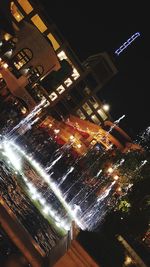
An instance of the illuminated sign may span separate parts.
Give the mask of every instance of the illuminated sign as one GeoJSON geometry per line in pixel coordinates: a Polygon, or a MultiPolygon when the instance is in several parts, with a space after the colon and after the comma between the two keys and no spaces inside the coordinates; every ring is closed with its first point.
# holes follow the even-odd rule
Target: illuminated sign
{"type": "Polygon", "coordinates": [[[120,46],[119,49],[118,48],[115,52],[115,54],[119,56],[129,45],[135,41],[135,39],[136,39],[141,35],[139,34],[141,33],[137,32],[131,36],[127,41],[123,43],[124,44],[120,46]]]}

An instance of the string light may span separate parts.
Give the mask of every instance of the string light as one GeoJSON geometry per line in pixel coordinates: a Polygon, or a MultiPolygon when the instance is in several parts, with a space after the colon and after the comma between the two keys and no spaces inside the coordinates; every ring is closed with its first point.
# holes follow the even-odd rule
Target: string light
{"type": "Polygon", "coordinates": [[[113,179],[117,181],[119,178],[118,174],[117,176],[116,174],[113,178],[115,178],[113,179]]]}
{"type": "Polygon", "coordinates": [[[108,168],[108,173],[112,174],[111,173],[113,172],[113,168],[111,167],[108,168]]]}
{"type": "Polygon", "coordinates": [[[131,36],[127,41],[123,43],[124,44],[120,46],[119,49],[118,48],[115,52],[115,53],[118,57],[130,44],[131,46],[131,42],[132,44],[135,40],[136,39],[139,37],[140,37],[140,33],[138,32],[137,32],[131,36]]]}

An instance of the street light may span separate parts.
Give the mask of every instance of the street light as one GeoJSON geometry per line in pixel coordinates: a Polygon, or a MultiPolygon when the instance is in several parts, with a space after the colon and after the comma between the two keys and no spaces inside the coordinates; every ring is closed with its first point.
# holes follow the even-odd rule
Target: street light
{"type": "Polygon", "coordinates": [[[109,174],[113,173],[113,168],[111,167],[109,167],[107,171],[108,171],[109,174]]]}
{"type": "Polygon", "coordinates": [[[108,104],[104,104],[103,106],[103,110],[107,112],[109,111],[110,107],[108,104]]]}

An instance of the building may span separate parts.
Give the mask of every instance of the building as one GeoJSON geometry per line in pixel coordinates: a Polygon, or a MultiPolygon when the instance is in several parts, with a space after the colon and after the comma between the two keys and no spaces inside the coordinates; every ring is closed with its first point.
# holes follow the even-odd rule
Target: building
{"type": "MultiPolygon", "coordinates": [[[[95,95],[117,72],[115,65],[107,53],[103,53],[90,57],[82,64],[77,58],[64,38],[59,32],[54,23],[49,21],[46,15],[37,1],[21,0],[8,1],[2,0],[8,5],[4,5],[5,17],[9,25],[12,24],[12,28],[9,33],[9,28],[3,27],[2,37],[0,43],[0,71],[1,75],[0,88],[1,101],[7,103],[8,99],[13,98],[14,101],[18,101],[17,105],[21,104],[21,112],[25,115],[29,113],[35,106],[43,100],[45,101],[45,105],[41,110],[41,117],[47,109],[49,114],[57,120],[66,119],[70,113],[77,115],[80,119],[74,117],[69,121],[74,125],[78,122],[82,131],[84,126],[99,129],[93,124],[101,124],[105,127],[112,127],[109,114],[101,102],[95,95]],[[88,123],[81,124],[84,119],[90,120],[92,124],[88,123]]],[[[24,231],[17,221],[17,218],[11,222],[13,224],[15,220],[14,229],[10,229],[10,225],[5,222],[8,221],[8,210],[2,200],[1,208],[6,215],[0,217],[1,223],[3,222],[3,227],[12,240],[14,236],[15,243],[24,254],[29,261],[35,266],[42,266],[44,257],[38,245],[34,243],[31,237],[27,234],[26,239],[29,242],[23,242],[24,231]],[[14,231],[17,224],[19,231],[14,231]],[[27,245],[24,251],[24,243],[27,245]]],[[[62,266],[69,262],[71,266],[98,266],[75,240],[73,244],[57,266],[62,266]]],[[[66,236],[64,241],[51,254],[48,260],[54,263],[58,258],[64,254],[70,245],[66,236]]],[[[123,147],[112,135],[112,140],[115,140],[117,146],[123,149],[123,147]]],[[[123,131],[120,136],[124,136],[126,141],[130,141],[130,139],[123,131]]],[[[81,149],[80,142],[77,148],[81,149]]],[[[89,142],[93,141],[93,136],[89,142]]],[[[108,143],[105,143],[106,148],[108,143]]]]}
{"type": "MultiPolygon", "coordinates": [[[[83,119],[87,119],[95,123],[100,124],[110,117],[100,101],[96,96],[96,92],[100,90],[117,72],[117,70],[113,62],[107,53],[103,53],[90,57],[82,65],[79,61],[64,38],[59,32],[55,24],[48,20],[46,15],[40,5],[37,1],[20,0],[10,1],[11,14],[10,15],[14,29],[14,38],[8,33],[4,34],[4,40],[1,44],[1,57],[8,66],[9,71],[17,78],[18,87],[22,86],[22,90],[16,89],[15,93],[20,99],[21,97],[18,91],[24,92],[22,97],[28,110],[31,110],[42,98],[46,97],[50,106],[51,115],[57,118],[66,117],[70,112],[73,114],[78,116],[83,119]],[[40,59],[44,58],[44,53],[48,55],[46,60],[41,61],[40,59]],[[43,90],[39,90],[38,83],[43,90]],[[39,51],[39,47],[43,47],[44,48],[39,51]],[[45,63],[49,61],[49,67],[45,63]],[[30,41],[32,35],[32,43],[30,41]],[[33,43],[33,35],[35,40],[33,43]]],[[[10,79],[5,77],[5,81],[10,79]]],[[[14,94],[14,89],[12,93],[14,94]]]]}

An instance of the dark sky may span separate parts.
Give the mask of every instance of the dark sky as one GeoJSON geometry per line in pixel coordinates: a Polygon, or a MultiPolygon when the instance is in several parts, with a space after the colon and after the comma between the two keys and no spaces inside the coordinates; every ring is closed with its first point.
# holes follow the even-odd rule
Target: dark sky
{"type": "Polygon", "coordinates": [[[77,1],[56,1],[42,0],[43,5],[46,7],[48,15],[52,18],[73,49],[81,60],[83,60],[90,55],[105,51],[113,54],[116,49],[134,33],[138,31],[142,34],[120,57],[116,58],[116,65],[118,68],[119,72],[116,77],[112,79],[110,83],[101,91],[100,96],[104,98],[111,106],[111,114],[115,120],[125,113],[126,116],[123,125],[131,134],[138,133],[149,125],[149,112],[150,68],[150,39],[149,35],[150,21],[148,11],[148,7],[142,5],[142,2],[138,5],[137,1],[134,1],[134,5],[131,6],[130,2],[126,1],[115,1],[110,5],[110,1],[96,1],[94,0],[89,2],[83,0],[77,1]]]}

